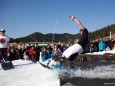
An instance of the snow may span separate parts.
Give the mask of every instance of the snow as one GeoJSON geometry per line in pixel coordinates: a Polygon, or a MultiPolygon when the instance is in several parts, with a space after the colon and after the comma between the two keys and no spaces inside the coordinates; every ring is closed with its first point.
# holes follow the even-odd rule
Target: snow
{"type": "Polygon", "coordinates": [[[104,55],[102,54],[108,53],[115,54],[115,49],[108,51],[103,51],[91,53],[85,53],[87,54],[100,55],[104,55]]]}
{"type": "Polygon", "coordinates": [[[55,71],[53,71],[43,67],[38,63],[32,63],[31,61],[19,60],[15,60],[17,61],[13,61],[13,63],[15,68],[10,70],[5,71],[0,68],[1,69],[0,72],[0,86],[59,86],[59,80],[57,76],[57,72],[55,71]]]}
{"type": "MultiPolygon", "coordinates": [[[[14,67],[15,68],[10,70],[4,71],[1,67],[0,65],[0,86],[60,86],[59,83],[60,85],[59,81],[58,74],[60,71],[47,69],[40,65],[40,63],[32,63],[31,61],[21,60],[15,60],[14,62],[13,60],[14,67]]],[[[94,69],[82,70],[79,68],[75,71],[61,70],[61,72],[66,71],[68,71],[71,75],[71,77],[76,77],[93,78],[102,78],[111,79],[109,78],[115,79],[115,66],[113,63],[112,65],[100,66],[95,67],[94,69]]],[[[98,54],[111,53],[115,54],[115,49],[110,51],[95,52],[91,54],[98,54]]],[[[47,64],[47,63],[48,62],[44,63],[47,64]]]]}

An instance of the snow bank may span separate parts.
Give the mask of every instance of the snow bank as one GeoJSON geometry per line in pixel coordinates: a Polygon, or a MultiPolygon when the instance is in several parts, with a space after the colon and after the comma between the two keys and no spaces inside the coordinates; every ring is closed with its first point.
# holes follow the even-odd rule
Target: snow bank
{"type": "Polygon", "coordinates": [[[31,61],[19,60],[15,60],[17,61],[13,61],[13,63],[15,68],[10,70],[5,71],[0,68],[0,86],[59,86],[59,80],[57,76],[57,72],[47,69],[43,67],[38,63],[32,63],[31,61]]]}

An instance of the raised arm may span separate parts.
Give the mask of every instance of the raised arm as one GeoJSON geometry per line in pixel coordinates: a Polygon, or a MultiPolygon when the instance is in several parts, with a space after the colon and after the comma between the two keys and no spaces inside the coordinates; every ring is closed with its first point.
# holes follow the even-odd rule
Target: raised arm
{"type": "Polygon", "coordinates": [[[73,16],[69,16],[69,18],[77,23],[80,27],[80,29],[84,30],[84,26],[82,24],[78,19],[73,16]]]}

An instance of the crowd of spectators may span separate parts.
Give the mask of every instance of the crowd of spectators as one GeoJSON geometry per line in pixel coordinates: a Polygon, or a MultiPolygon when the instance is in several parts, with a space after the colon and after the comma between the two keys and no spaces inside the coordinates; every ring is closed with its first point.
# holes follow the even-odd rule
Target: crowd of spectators
{"type": "MultiPolygon", "coordinates": [[[[72,45],[72,43],[68,43],[70,44],[63,42],[61,43],[60,41],[59,43],[53,44],[47,44],[47,46],[39,46],[39,44],[35,44],[23,43],[11,43],[8,48],[7,53],[7,57],[5,58],[9,61],[11,61],[21,59],[26,60],[30,60],[34,62],[35,62],[39,61],[40,55],[42,59],[42,62],[44,62],[44,61],[53,57],[57,57],[57,58],[61,56],[61,55],[68,47],[72,45]]],[[[89,43],[86,48],[84,52],[85,53],[91,52],[90,53],[101,51],[108,50],[110,50],[115,49],[115,38],[113,38],[110,40],[108,40],[104,38],[100,38],[100,39],[93,41],[89,42],[89,43]]]]}
{"type": "Polygon", "coordinates": [[[88,46],[88,50],[89,48],[88,52],[92,53],[93,52],[103,51],[107,51],[111,50],[115,48],[115,38],[113,38],[110,40],[109,40],[106,38],[101,38],[94,41],[91,41],[88,46]]]}

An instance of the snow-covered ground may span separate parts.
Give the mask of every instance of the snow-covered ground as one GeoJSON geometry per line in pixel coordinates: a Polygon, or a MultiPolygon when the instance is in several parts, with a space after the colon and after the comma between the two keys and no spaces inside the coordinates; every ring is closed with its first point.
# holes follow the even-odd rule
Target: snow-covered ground
{"type": "MultiPolygon", "coordinates": [[[[0,65],[0,86],[60,86],[59,84],[58,73],[60,73],[60,71],[52,70],[48,70],[50,69],[45,68],[38,63],[32,63],[31,61],[19,60],[15,60],[17,61],[13,61],[13,63],[15,68],[10,70],[4,71],[1,67],[0,65]]],[[[94,78],[102,78],[111,79],[109,78],[115,79],[115,64],[111,64],[113,65],[98,66],[96,67],[92,70],[93,69],[85,70],[81,70],[80,68],[75,71],[61,70],[61,72],[69,71],[67,72],[69,72],[71,76],[69,77],[77,77],[94,78]]],[[[113,51],[106,51],[95,53],[92,54],[99,54],[110,53],[114,53],[115,55],[115,50],[111,50],[113,51]]]]}
{"type": "Polygon", "coordinates": [[[91,53],[86,53],[89,54],[98,55],[102,55],[106,53],[110,53],[115,54],[115,49],[113,50],[107,51],[103,51],[91,53]]]}
{"type": "Polygon", "coordinates": [[[15,60],[17,61],[13,61],[14,67],[16,68],[9,70],[5,71],[0,68],[0,86],[59,86],[59,80],[57,76],[57,72],[53,71],[43,67],[38,63],[33,63],[29,61],[19,60],[15,60]]]}
{"type": "MultiPolygon", "coordinates": [[[[15,60],[17,61],[13,61],[13,63],[15,67],[14,69],[9,70],[5,71],[0,68],[0,86],[61,86],[59,85],[58,72],[55,70],[50,70],[46,68],[45,68],[38,63],[33,63],[29,61],[21,60],[15,60]]],[[[115,65],[109,65],[105,66],[99,66],[95,67],[92,71],[92,69],[84,70],[79,69],[75,71],[71,70],[68,71],[69,70],[61,70],[60,73],[63,72],[67,71],[68,72],[71,78],[72,77],[76,77],[93,78],[99,78],[103,79],[101,78],[111,79],[115,79],[115,65]]]]}

